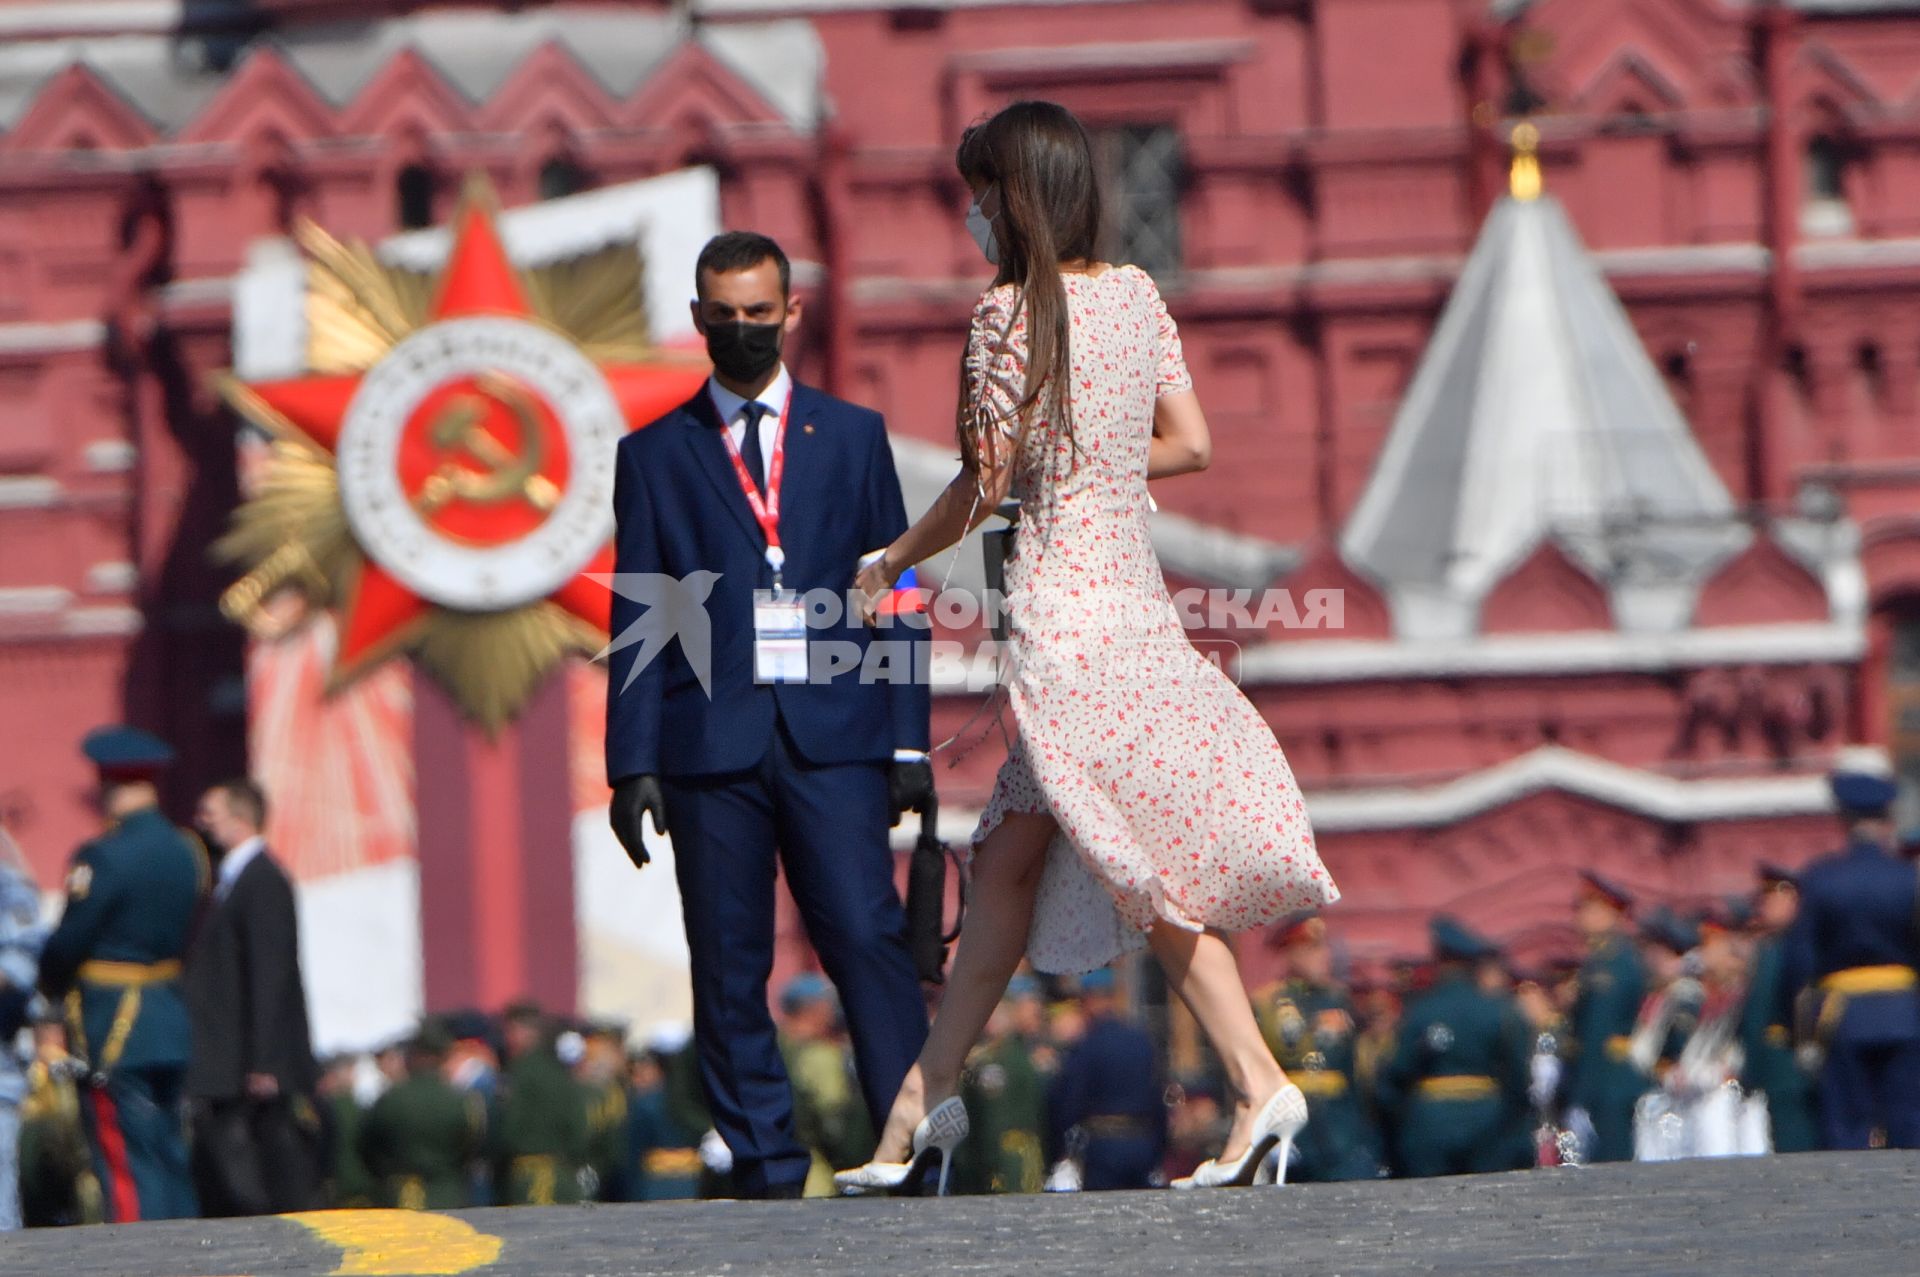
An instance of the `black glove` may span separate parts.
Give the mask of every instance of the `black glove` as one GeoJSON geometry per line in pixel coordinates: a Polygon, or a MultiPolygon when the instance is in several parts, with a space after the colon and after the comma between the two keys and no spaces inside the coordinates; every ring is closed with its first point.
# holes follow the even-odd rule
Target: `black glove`
{"type": "Polygon", "coordinates": [[[657,776],[641,775],[621,780],[615,787],[610,807],[610,825],[636,868],[644,868],[651,860],[645,847],[643,817],[651,816],[656,831],[665,833],[667,828],[665,801],[657,776]]]}
{"type": "Polygon", "coordinates": [[[912,810],[922,810],[934,791],[934,784],[931,763],[926,761],[894,761],[891,765],[889,780],[890,826],[898,826],[905,812],[912,810]]]}

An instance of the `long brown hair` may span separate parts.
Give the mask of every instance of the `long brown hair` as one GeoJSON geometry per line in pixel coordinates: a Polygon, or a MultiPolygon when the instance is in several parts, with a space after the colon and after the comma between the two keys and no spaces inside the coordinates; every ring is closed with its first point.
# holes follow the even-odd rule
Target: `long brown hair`
{"type": "MultiPolygon", "coordinates": [[[[1013,282],[1019,290],[1009,323],[1016,322],[1024,306],[1028,321],[1028,353],[1025,385],[1015,415],[1016,447],[1024,442],[1034,421],[1043,417],[1072,443],[1070,319],[1060,264],[1064,261],[1092,261],[1100,241],[1101,211],[1091,145],[1082,124],[1066,108],[1047,101],[1019,101],[965,131],[956,152],[956,165],[965,180],[997,186],[1001,211],[993,224],[999,259],[996,286],[1013,282]]],[[[969,471],[978,473],[980,431],[997,427],[983,387],[969,386],[963,372],[957,427],[963,462],[969,471]]]]}

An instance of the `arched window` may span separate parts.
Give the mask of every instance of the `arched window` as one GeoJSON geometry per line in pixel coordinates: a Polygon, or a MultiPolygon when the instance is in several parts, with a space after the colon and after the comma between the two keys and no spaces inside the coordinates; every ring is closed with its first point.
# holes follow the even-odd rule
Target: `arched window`
{"type": "Polygon", "coordinates": [[[403,167],[397,175],[395,186],[397,221],[403,229],[419,229],[434,225],[434,207],[437,183],[434,172],[426,164],[414,163],[403,167]]]}
{"type": "Polygon", "coordinates": [[[562,198],[589,189],[593,183],[584,168],[570,156],[562,154],[548,159],[541,167],[538,179],[539,198],[543,200],[562,198]]]}

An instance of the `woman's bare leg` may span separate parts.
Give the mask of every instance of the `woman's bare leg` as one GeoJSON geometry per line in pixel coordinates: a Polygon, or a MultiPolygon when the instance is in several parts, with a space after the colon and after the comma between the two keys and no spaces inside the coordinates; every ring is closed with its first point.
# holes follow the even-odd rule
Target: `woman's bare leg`
{"type": "Polygon", "coordinates": [[[1163,922],[1153,926],[1148,939],[1169,984],[1193,1014],[1222,1063],[1236,1099],[1234,1120],[1219,1160],[1230,1161],[1241,1156],[1249,1145],[1252,1122],[1260,1107],[1287,1079],[1260,1031],[1234,955],[1222,936],[1214,931],[1194,932],[1163,922]]]}
{"type": "Polygon", "coordinates": [[[1036,893],[1055,823],[1049,815],[1009,814],[975,850],[967,912],[939,1008],[922,1051],[903,1081],[874,1154],[877,1161],[905,1162],[910,1155],[913,1128],[931,1108],[956,1093],[965,1062],[1026,951],[1036,893]]]}

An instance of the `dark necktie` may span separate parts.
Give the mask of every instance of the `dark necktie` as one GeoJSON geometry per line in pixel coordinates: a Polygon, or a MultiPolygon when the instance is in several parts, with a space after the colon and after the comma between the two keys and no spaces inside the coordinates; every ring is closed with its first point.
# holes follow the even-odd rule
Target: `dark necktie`
{"type": "Polygon", "coordinates": [[[745,423],[741,444],[741,451],[747,470],[760,494],[765,496],[766,484],[763,453],[760,442],[759,427],[762,417],[771,410],[766,404],[756,401],[749,401],[742,406],[741,413],[745,423]]]}

